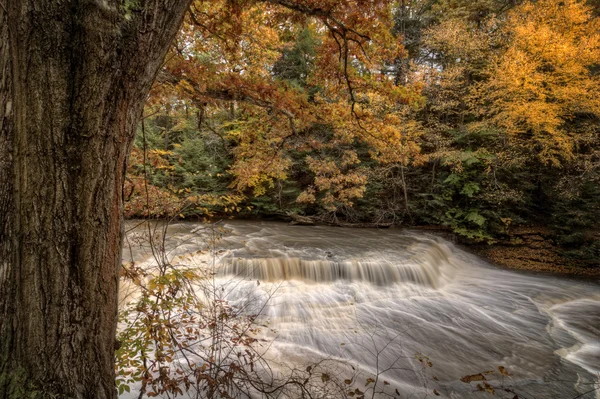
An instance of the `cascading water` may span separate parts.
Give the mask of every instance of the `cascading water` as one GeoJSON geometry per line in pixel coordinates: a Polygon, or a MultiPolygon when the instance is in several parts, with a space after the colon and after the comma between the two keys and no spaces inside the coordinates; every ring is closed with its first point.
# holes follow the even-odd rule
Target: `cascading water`
{"type": "MultiPolygon", "coordinates": [[[[505,385],[514,387],[524,398],[572,398],[594,388],[600,371],[600,287],[597,283],[547,276],[539,276],[498,269],[436,237],[394,229],[376,230],[294,226],[277,223],[235,221],[224,224],[215,267],[215,282],[232,305],[262,314],[270,323],[262,338],[274,341],[269,356],[291,362],[310,361],[325,357],[346,360],[369,375],[388,369],[382,376],[404,395],[436,389],[443,398],[487,397],[475,387],[460,381],[460,377],[503,367],[513,373],[505,385]],[[418,353],[427,355],[433,364],[430,372],[436,376],[425,390],[413,357],[418,353]]],[[[210,263],[204,255],[194,255],[204,241],[199,225],[180,223],[170,227],[167,242],[172,256],[179,255],[198,265],[210,263]]],[[[144,258],[142,253],[132,253],[136,259],[144,258]]],[[[600,397],[595,391],[584,398],[600,397]]]]}
{"type": "Polygon", "coordinates": [[[341,260],[319,259],[304,259],[297,256],[291,257],[251,258],[231,257],[222,261],[223,267],[219,268],[218,272],[220,276],[230,275],[273,282],[284,280],[298,280],[309,283],[330,283],[340,280],[372,283],[380,286],[399,283],[413,283],[436,288],[442,284],[440,268],[444,266],[448,259],[444,250],[440,249],[435,253],[442,256],[437,257],[433,254],[424,254],[425,259],[421,261],[415,261],[409,264],[392,260],[374,257],[341,260]]]}

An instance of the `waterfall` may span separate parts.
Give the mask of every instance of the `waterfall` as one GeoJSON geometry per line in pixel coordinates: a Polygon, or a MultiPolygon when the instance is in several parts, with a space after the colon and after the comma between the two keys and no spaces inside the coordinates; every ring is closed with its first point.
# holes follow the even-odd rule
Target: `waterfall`
{"type": "Polygon", "coordinates": [[[452,268],[450,248],[430,240],[429,245],[421,244],[420,256],[415,256],[408,259],[387,259],[383,257],[359,257],[348,259],[304,259],[298,256],[258,257],[250,258],[230,256],[221,260],[222,266],[218,271],[218,275],[223,276],[229,275],[264,281],[298,280],[309,283],[324,283],[342,280],[353,282],[367,282],[375,285],[382,286],[400,283],[412,283],[434,288],[444,285],[442,268],[452,268]]]}

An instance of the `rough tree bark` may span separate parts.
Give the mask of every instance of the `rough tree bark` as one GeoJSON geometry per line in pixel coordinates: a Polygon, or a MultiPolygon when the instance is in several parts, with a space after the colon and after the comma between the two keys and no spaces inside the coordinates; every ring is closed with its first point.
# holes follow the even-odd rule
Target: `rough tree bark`
{"type": "Polygon", "coordinates": [[[177,31],[190,0],[0,0],[0,398],[117,398],[114,380],[114,352],[117,310],[118,271],[121,261],[123,183],[129,151],[145,99],[168,48],[177,31]]]}

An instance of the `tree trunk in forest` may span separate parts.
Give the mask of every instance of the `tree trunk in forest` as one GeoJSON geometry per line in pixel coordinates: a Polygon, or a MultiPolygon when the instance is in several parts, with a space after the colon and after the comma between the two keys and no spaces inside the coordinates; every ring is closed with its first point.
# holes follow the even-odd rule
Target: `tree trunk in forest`
{"type": "Polygon", "coordinates": [[[405,170],[404,161],[400,164],[401,180],[405,205],[405,209],[407,213],[408,214],[412,224],[414,224],[413,218],[410,210],[408,198],[407,186],[405,176],[405,170]]]}
{"type": "Polygon", "coordinates": [[[114,380],[114,352],[117,315],[118,273],[121,261],[123,183],[129,151],[147,94],[171,42],[177,31],[190,0],[143,0],[136,2],[109,0],[7,0],[0,5],[0,398],[117,398],[114,380]]]}

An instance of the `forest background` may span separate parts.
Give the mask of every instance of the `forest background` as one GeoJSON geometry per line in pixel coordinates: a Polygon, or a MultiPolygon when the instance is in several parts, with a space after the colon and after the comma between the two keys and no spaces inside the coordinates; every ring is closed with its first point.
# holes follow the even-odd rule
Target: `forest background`
{"type": "Polygon", "coordinates": [[[541,234],[552,248],[552,262],[596,268],[600,261],[600,102],[600,2],[569,0],[516,1],[512,0],[402,0],[391,5],[388,1],[323,2],[306,14],[293,13],[303,2],[224,0],[195,1],[148,99],[130,160],[125,191],[127,217],[209,217],[269,218],[357,226],[439,226],[454,232],[463,242],[517,248],[524,245],[519,229],[535,227],[533,238],[541,234]]]}

